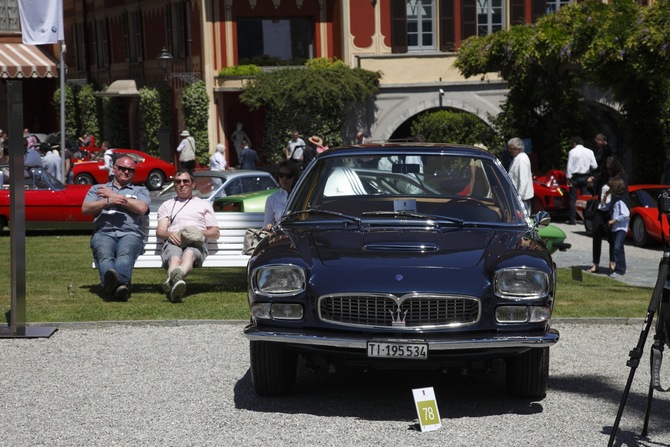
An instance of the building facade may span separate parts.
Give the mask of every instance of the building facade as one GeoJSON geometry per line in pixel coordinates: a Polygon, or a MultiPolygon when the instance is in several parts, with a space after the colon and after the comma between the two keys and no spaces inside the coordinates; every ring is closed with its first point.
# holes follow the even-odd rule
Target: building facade
{"type": "MultiPolygon", "coordinates": [[[[204,81],[210,98],[208,132],[212,150],[219,141],[231,148],[230,136],[240,123],[255,147],[261,144],[263,113],[249,110],[238,100],[245,80],[221,78],[218,71],[227,67],[252,63],[263,66],[278,63],[301,65],[308,59],[320,57],[338,58],[350,65],[384,73],[371,115],[361,125],[372,141],[402,138],[403,125],[422,112],[443,107],[472,113],[484,120],[498,113],[506,91],[505,83],[494,73],[475,79],[464,79],[453,66],[457,50],[463,40],[471,36],[493,33],[519,23],[531,23],[539,17],[570,4],[571,0],[163,0],[64,0],[67,82],[86,82],[109,87],[105,92],[108,96],[128,97],[128,140],[133,147],[139,147],[137,94],[130,85],[140,86],[147,82],[165,80],[171,87],[173,113],[170,134],[173,143],[184,125],[179,100],[181,90],[196,78],[204,81]],[[163,68],[159,56],[165,48],[171,56],[168,67],[163,68]],[[122,81],[125,88],[114,90],[115,81],[122,81]]],[[[231,167],[237,164],[235,151],[228,152],[231,167]]],[[[343,129],[345,142],[356,129],[343,129]]]]}

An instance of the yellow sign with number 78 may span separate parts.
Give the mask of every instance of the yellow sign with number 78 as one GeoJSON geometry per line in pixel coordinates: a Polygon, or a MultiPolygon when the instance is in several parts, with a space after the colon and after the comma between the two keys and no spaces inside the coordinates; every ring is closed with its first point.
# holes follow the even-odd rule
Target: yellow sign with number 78
{"type": "Polygon", "coordinates": [[[419,419],[419,422],[422,432],[438,430],[441,426],[441,421],[433,387],[428,388],[414,389],[412,390],[419,419]]]}

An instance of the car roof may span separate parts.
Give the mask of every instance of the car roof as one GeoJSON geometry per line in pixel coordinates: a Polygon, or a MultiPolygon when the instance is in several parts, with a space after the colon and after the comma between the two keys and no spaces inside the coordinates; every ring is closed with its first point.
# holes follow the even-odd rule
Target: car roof
{"type": "Polygon", "coordinates": [[[336,156],[340,156],[354,152],[358,155],[374,155],[380,152],[395,154],[402,154],[413,153],[426,155],[430,154],[445,153],[456,155],[475,157],[489,158],[493,159],[496,157],[488,151],[474,146],[458,144],[436,143],[386,143],[354,145],[335,147],[317,154],[317,158],[336,156]]]}

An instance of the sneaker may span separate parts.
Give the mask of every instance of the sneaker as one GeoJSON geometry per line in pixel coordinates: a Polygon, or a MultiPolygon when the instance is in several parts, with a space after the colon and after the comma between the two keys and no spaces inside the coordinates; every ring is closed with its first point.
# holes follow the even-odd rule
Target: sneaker
{"type": "Polygon", "coordinates": [[[612,278],[618,278],[623,276],[623,274],[617,272],[613,272],[608,275],[608,276],[612,278]]]}
{"type": "Polygon", "coordinates": [[[170,301],[174,303],[181,302],[181,299],[186,289],[186,283],[182,279],[178,279],[174,284],[171,290],[170,295],[170,301]]]}
{"type": "Polygon", "coordinates": [[[106,292],[110,294],[114,294],[116,290],[119,285],[119,281],[117,272],[113,269],[110,269],[105,272],[104,277],[104,288],[106,292]]]}
{"type": "Polygon", "coordinates": [[[129,300],[131,294],[130,290],[127,286],[122,284],[117,287],[115,293],[114,291],[114,296],[117,301],[122,301],[124,302],[129,300]]]}
{"type": "Polygon", "coordinates": [[[182,268],[178,266],[173,269],[169,274],[169,278],[172,283],[173,284],[178,281],[183,279],[184,274],[182,268]]]}
{"type": "Polygon", "coordinates": [[[168,276],[164,282],[162,284],[162,289],[165,293],[169,293],[170,292],[172,287],[171,280],[170,276],[168,276]]]}

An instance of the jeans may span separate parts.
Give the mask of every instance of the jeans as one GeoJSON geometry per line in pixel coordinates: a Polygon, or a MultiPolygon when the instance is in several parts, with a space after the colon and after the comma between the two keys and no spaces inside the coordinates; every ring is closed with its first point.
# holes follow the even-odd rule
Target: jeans
{"type": "Polygon", "coordinates": [[[90,246],[93,252],[94,259],[99,271],[101,284],[104,286],[104,273],[113,268],[117,273],[120,284],[130,285],[134,263],[144,250],[144,243],[141,237],[133,234],[129,234],[119,237],[101,232],[95,232],[91,239],[90,246]]]}
{"type": "Polygon", "coordinates": [[[592,260],[594,265],[599,265],[601,256],[602,246],[602,240],[605,236],[609,244],[609,261],[614,262],[614,245],[612,232],[608,228],[608,224],[609,216],[608,212],[597,211],[593,218],[592,253],[593,257],[592,260]]]}
{"type": "Polygon", "coordinates": [[[614,245],[614,258],[616,265],[615,272],[623,275],[626,271],[626,264],[624,248],[624,244],[626,235],[626,231],[614,231],[612,237],[614,245]]]}

